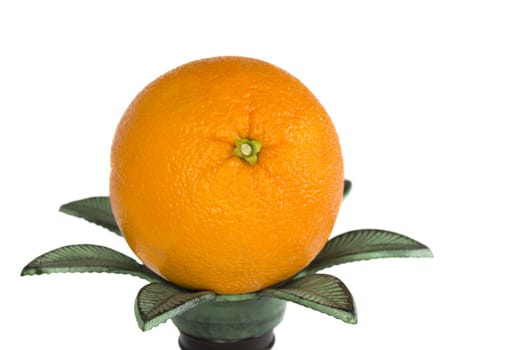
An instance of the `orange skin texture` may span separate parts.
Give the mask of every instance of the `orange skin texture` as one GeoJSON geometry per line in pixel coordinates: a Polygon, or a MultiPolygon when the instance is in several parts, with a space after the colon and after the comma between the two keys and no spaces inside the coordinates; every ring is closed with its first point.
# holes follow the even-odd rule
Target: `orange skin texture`
{"type": "Polygon", "coordinates": [[[145,265],[174,284],[193,290],[211,290],[221,294],[237,294],[253,292],[276,284],[292,277],[311,262],[329,239],[342,199],[343,185],[343,161],[337,133],[326,111],[311,92],[298,80],[283,70],[263,61],[241,57],[216,57],[191,62],[172,70],[151,83],[136,97],[124,114],[116,130],[111,153],[110,199],[117,222],[129,246],[145,265]],[[257,140],[263,144],[256,163],[252,165],[232,153],[238,138],[257,140]]]}

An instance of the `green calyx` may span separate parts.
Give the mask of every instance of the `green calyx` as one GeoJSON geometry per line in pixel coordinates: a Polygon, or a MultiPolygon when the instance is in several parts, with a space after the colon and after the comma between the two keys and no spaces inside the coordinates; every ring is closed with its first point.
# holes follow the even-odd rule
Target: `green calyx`
{"type": "Polygon", "coordinates": [[[262,143],[258,141],[243,138],[239,138],[235,143],[235,147],[233,151],[233,154],[249,163],[251,165],[255,165],[258,160],[258,154],[262,148],[262,143]]]}

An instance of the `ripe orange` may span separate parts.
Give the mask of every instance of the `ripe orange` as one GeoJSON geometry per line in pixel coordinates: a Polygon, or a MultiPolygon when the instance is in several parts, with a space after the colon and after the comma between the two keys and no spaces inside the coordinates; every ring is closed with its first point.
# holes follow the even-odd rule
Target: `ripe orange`
{"type": "Polygon", "coordinates": [[[338,137],[329,116],[313,94],[296,78],[271,64],[255,59],[239,57],[217,57],[187,63],[165,74],[148,85],[132,102],[119,123],[112,146],[110,186],[111,205],[118,223],[128,244],[145,265],[175,284],[191,289],[210,290],[225,294],[253,292],[288,279],[305,267],[323,247],[330,235],[342,199],[343,183],[343,163],[338,137]]]}

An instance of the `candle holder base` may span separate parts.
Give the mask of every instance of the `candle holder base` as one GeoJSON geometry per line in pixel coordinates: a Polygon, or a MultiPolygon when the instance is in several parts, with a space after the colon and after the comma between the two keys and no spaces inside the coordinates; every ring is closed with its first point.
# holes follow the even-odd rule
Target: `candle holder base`
{"type": "Polygon", "coordinates": [[[180,334],[179,341],[179,345],[182,350],[269,350],[273,347],[275,340],[275,336],[273,330],[260,336],[241,340],[229,341],[230,340],[223,341],[203,339],[198,338],[182,333],[180,334]]]}

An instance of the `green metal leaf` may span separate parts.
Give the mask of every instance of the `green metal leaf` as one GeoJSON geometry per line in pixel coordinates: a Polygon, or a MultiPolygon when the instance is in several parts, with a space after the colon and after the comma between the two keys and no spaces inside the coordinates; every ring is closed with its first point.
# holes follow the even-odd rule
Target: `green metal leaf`
{"type": "Polygon", "coordinates": [[[91,197],[75,201],[62,205],[59,210],[64,213],[87,220],[87,221],[103,227],[115,233],[120,236],[122,235],[113,215],[110,203],[109,197],[99,196],[101,197],[91,197]]]}
{"type": "Polygon", "coordinates": [[[328,267],[340,264],[356,261],[382,258],[401,257],[433,257],[432,253],[428,247],[410,238],[397,233],[383,230],[371,229],[362,229],[345,233],[330,239],[322,250],[318,255],[298,276],[303,276],[307,274],[311,274],[328,267]]]}
{"type": "Polygon", "coordinates": [[[292,280],[279,288],[272,288],[261,291],[261,295],[273,297],[299,304],[335,317],[349,323],[355,324],[357,321],[357,316],[354,301],[350,292],[344,284],[344,283],[334,276],[322,274],[315,274],[292,280]]]}
{"type": "Polygon", "coordinates": [[[344,199],[348,196],[351,190],[352,186],[352,184],[350,180],[346,179],[344,181],[343,198],[344,199]]]}
{"type": "Polygon", "coordinates": [[[151,283],[140,290],[137,296],[135,304],[135,314],[139,326],[143,331],[147,331],[200,304],[213,300],[215,297],[215,293],[210,291],[190,292],[166,283],[151,283]]]}
{"type": "Polygon", "coordinates": [[[80,244],[82,245],[72,245],[59,248],[46,253],[38,257],[29,263],[22,271],[21,276],[31,275],[52,274],[50,273],[99,272],[125,274],[136,276],[150,281],[161,281],[162,279],[151,271],[128,256],[109,248],[96,245],[80,244]]]}

